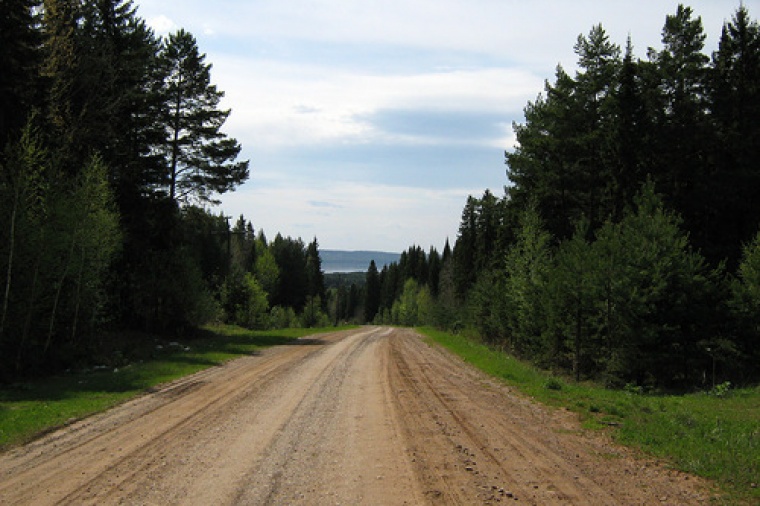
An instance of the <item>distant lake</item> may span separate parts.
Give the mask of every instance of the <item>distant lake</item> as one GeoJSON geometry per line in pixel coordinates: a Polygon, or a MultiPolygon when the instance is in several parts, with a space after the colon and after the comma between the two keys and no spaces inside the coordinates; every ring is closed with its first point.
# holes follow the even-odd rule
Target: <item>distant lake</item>
{"type": "Polygon", "coordinates": [[[399,262],[400,254],[396,253],[373,251],[353,251],[331,250],[320,250],[319,252],[322,263],[322,268],[325,273],[348,272],[367,272],[371,261],[374,260],[379,272],[384,266],[394,262],[399,262]]]}

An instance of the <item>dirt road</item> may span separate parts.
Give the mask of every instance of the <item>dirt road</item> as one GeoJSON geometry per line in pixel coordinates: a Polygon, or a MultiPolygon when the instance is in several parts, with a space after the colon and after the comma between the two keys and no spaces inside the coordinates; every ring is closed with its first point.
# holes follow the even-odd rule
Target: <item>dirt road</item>
{"type": "Polygon", "coordinates": [[[535,405],[435,347],[428,346],[411,330],[372,327],[299,340],[298,344],[277,347],[177,381],[101,415],[89,418],[0,456],[0,504],[348,504],[674,504],[702,504],[708,496],[697,479],[671,471],[655,463],[638,459],[598,435],[583,434],[572,414],[535,405]]]}

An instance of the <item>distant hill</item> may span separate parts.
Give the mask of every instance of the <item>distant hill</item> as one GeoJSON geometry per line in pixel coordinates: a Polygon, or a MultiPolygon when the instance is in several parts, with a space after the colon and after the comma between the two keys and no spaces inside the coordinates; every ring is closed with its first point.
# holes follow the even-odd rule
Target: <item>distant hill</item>
{"type": "Polygon", "coordinates": [[[332,250],[320,250],[319,252],[322,263],[322,268],[325,273],[348,272],[367,272],[370,263],[373,259],[379,271],[386,265],[399,260],[401,254],[397,253],[370,251],[354,251],[332,250]]]}

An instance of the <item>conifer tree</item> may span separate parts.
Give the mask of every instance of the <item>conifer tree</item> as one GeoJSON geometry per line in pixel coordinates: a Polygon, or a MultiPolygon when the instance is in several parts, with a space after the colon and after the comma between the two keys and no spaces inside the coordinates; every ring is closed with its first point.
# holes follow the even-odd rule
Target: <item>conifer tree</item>
{"type": "Polygon", "coordinates": [[[22,129],[27,121],[31,109],[35,102],[35,92],[38,85],[38,67],[41,54],[40,45],[42,40],[39,15],[34,13],[41,3],[41,0],[4,0],[2,7],[3,13],[0,17],[0,91],[0,160],[7,143],[20,138],[22,129]]]}
{"type": "Polygon", "coordinates": [[[432,296],[436,297],[438,294],[440,279],[442,264],[441,256],[435,248],[431,246],[428,256],[429,273],[428,278],[428,284],[432,296]]]}
{"type": "Polygon", "coordinates": [[[224,94],[211,84],[210,65],[205,62],[205,55],[199,52],[195,38],[183,29],[167,37],[161,56],[161,60],[165,74],[164,100],[165,106],[163,122],[166,136],[165,142],[161,147],[165,156],[166,172],[164,183],[169,199],[179,202],[187,202],[194,199],[203,202],[215,202],[213,196],[232,190],[248,178],[248,161],[235,161],[241,149],[237,141],[220,132],[231,111],[217,108],[224,94]]]}
{"type": "Polygon", "coordinates": [[[730,269],[737,265],[741,254],[740,245],[750,240],[760,224],[760,209],[756,204],[760,199],[760,124],[757,119],[760,115],[760,25],[751,19],[746,6],[740,6],[731,21],[724,25],[717,51],[713,54],[708,96],[715,130],[713,154],[714,172],[710,174],[709,187],[712,205],[715,211],[710,217],[710,248],[706,252],[713,261],[727,259],[730,269]]]}
{"type": "Polygon", "coordinates": [[[600,320],[604,326],[601,330],[608,342],[605,346],[609,351],[604,367],[609,377],[620,386],[626,382],[664,386],[685,385],[695,381],[702,358],[698,343],[717,332],[713,327],[720,304],[715,298],[717,283],[714,272],[708,269],[702,256],[692,249],[687,234],[683,232],[678,214],[668,210],[654,190],[652,183],[647,183],[635,200],[635,208],[618,224],[607,223],[598,233],[598,239],[594,245],[601,267],[599,310],[612,311],[600,320]]]}
{"type": "Polygon", "coordinates": [[[364,321],[368,323],[372,322],[380,309],[380,289],[381,289],[378,271],[374,260],[371,260],[366,276],[366,282],[365,289],[366,291],[364,313],[364,321]]]}
{"type": "Polygon", "coordinates": [[[551,236],[545,229],[540,215],[535,207],[530,207],[521,216],[520,225],[515,242],[506,257],[505,270],[505,301],[508,318],[508,332],[509,344],[513,350],[531,359],[539,356],[543,342],[546,318],[546,298],[548,278],[552,262],[552,254],[550,246],[551,236]]]}
{"type": "Polygon", "coordinates": [[[324,273],[321,267],[322,263],[319,253],[319,248],[316,236],[313,241],[308,245],[306,253],[306,261],[307,281],[308,285],[306,294],[313,299],[318,298],[324,303],[326,303],[326,296],[324,278],[324,273]]]}
{"type": "Polygon", "coordinates": [[[162,138],[163,132],[160,113],[162,80],[158,62],[160,42],[151,29],[138,16],[132,0],[100,0],[85,4],[83,29],[92,58],[90,66],[100,69],[98,80],[106,85],[105,100],[109,105],[101,108],[100,142],[97,148],[110,168],[110,178],[115,189],[123,212],[129,215],[140,211],[139,196],[151,191],[151,185],[157,182],[160,174],[161,160],[153,148],[162,138]]]}
{"type": "Polygon", "coordinates": [[[458,294],[463,297],[476,280],[477,214],[478,201],[473,197],[469,195],[463,211],[457,239],[454,246],[452,256],[455,266],[454,273],[456,277],[455,281],[458,294]]]}
{"type": "Polygon", "coordinates": [[[80,120],[83,111],[93,108],[90,90],[80,84],[80,79],[84,77],[82,70],[82,56],[78,42],[77,29],[82,14],[80,3],[70,0],[44,0],[44,41],[45,59],[41,68],[41,74],[45,81],[46,95],[46,119],[50,126],[49,134],[54,144],[59,165],[71,171],[78,166],[77,162],[84,159],[84,155],[81,151],[86,143],[81,142],[83,125],[80,120]]]}
{"type": "Polygon", "coordinates": [[[272,294],[272,306],[280,306],[293,308],[297,313],[302,310],[308,296],[309,281],[307,269],[307,255],[305,245],[301,239],[284,238],[279,232],[272,242],[270,248],[277,264],[279,273],[277,287],[272,294]]]}
{"type": "Polygon", "coordinates": [[[705,162],[708,158],[706,150],[711,129],[707,120],[706,83],[708,58],[703,52],[705,37],[701,17],[695,17],[691,8],[679,5],[675,14],[667,16],[662,32],[663,48],[658,51],[650,48],[649,57],[656,80],[656,136],[653,145],[656,154],[655,165],[651,171],[658,190],[664,195],[667,204],[680,213],[695,245],[702,250],[707,245],[709,232],[705,229],[711,218],[705,214],[705,199],[710,199],[711,188],[705,184],[709,179],[705,162]]]}
{"type": "Polygon", "coordinates": [[[570,368],[574,374],[576,381],[580,381],[582,374],[590,373],[589,354],[602,352],[597,343],[592,343],[591,323],[594,319],[595,294],[597,277],[594,253],[587,241],[589,223],[582,219],[577,225],[573,237],[562,243],[557,251],[555,264],[551,274],[548,278],[550,298],[548,338],[545,353],[554,365],[565,365],[562,357],[565,353],[572,357],[570,368]]]}

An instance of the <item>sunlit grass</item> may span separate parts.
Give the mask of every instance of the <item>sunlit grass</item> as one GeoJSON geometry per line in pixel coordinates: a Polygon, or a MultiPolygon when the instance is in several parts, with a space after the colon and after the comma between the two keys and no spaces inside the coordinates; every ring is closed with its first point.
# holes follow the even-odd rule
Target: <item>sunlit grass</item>
{"type": "Polygon", "coordinates": [[[760,496],[760,387],[724,391],[719,395],[700,393],[685,395],[646,395],[632,389],[628,391],[612,390],[588,383],[578,383],[557,377],[482,344],[474,342],[462,336],[424,328],[420,331],[429,338],[490,375],[501,379],[544,404],[565,407],[579,414],[585,428],[609,430],[619,442],[639,448],[651,454],[668,460],[680,469],[715,481],[728,495],[730,501],[757,503],[760,496]]]}

